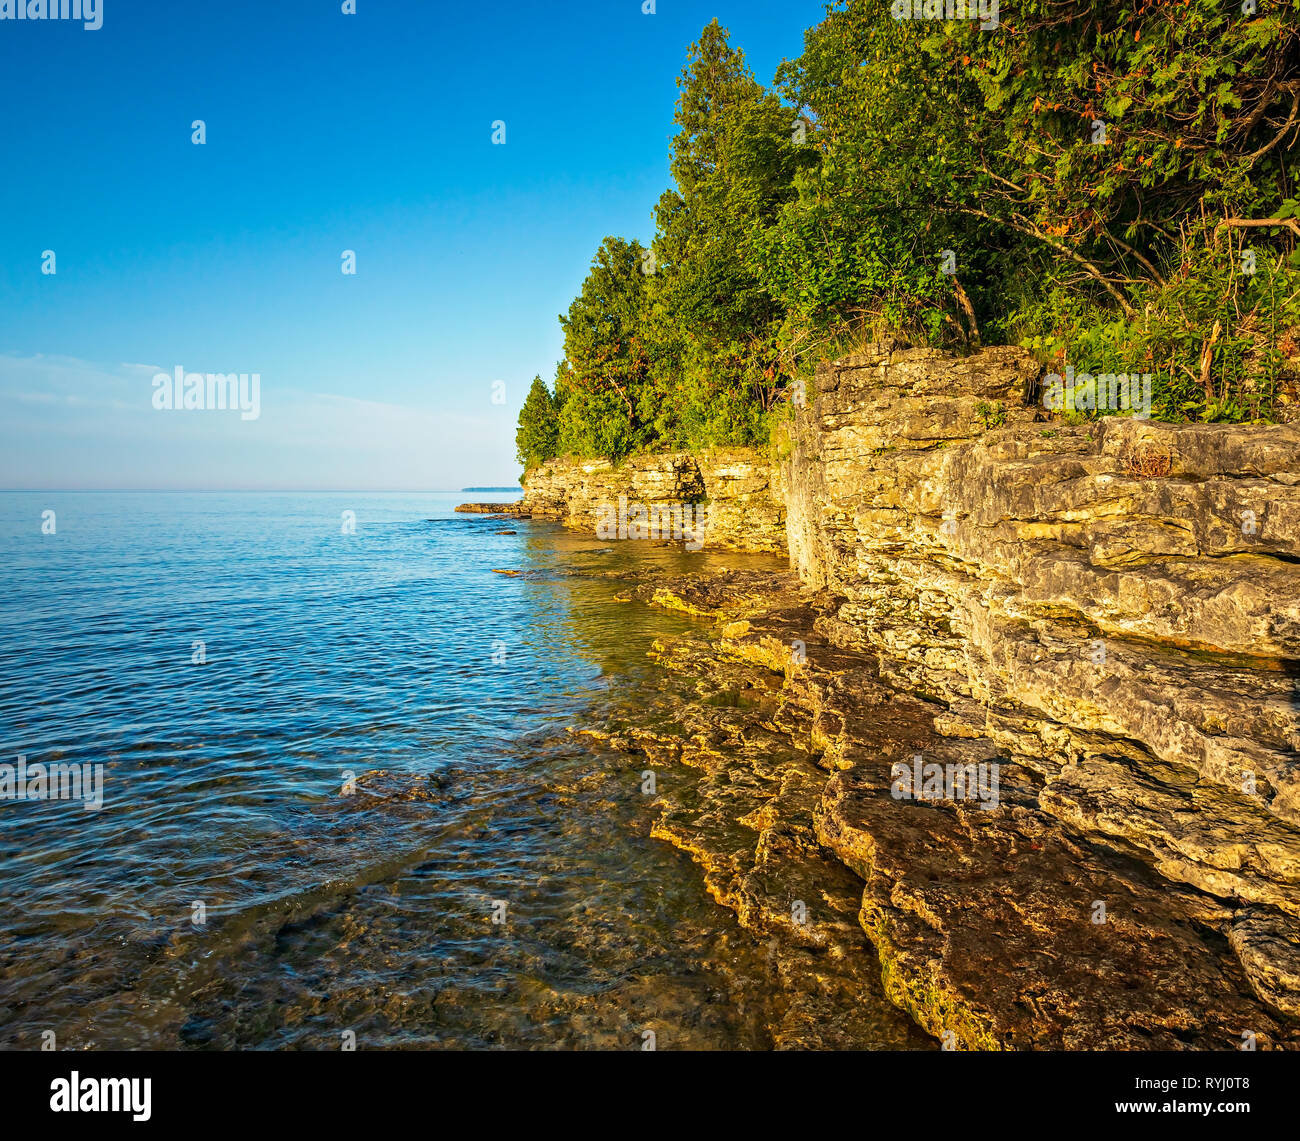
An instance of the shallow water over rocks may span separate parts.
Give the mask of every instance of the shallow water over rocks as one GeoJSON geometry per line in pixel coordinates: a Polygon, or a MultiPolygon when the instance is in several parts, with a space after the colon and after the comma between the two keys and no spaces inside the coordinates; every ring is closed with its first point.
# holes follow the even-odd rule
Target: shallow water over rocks
{"type": "MultiPolygon", "coordinates": [[[[28,495],[0,496],[4,620],[0,643],[5,760],[105,764],[105,807],[98,813],[60,800],[0,803],[0,852],[8,905],[0,919],[0,1046],[32,1050],[52,1030],[60,1048],[339,1048],[354,1035],[357,1048],[765,1048],[784,1046],[933,1046],[881,995],[870,959],[846,978],[818,966],[818,954],[747,932],[709,893],[690,857],[652,834],[661,806],[644,788],[645,756],[611,747],[609,726],[639,722],[670,733],[690,685],[649,660],[653,640],[702,626],[700,619],[619,597],[633,583],[668,570],[779,568],[777,559],[586,539],[537,522],[506,533],[495,519],[453,515],[455,496],[28,495]],[[820,1024],[812,1009],[819,978],[838,1004],[854,988],[838,1025],[820,1024]],[[59,510],[59,534],[43,537],[34,522],[47,505],[59,510]],[[356,534],[342,533],[339,518],[355,510],[356,534]]],[[[661,761],[655,778],[673,784],[673,762],[661,761]]]]}

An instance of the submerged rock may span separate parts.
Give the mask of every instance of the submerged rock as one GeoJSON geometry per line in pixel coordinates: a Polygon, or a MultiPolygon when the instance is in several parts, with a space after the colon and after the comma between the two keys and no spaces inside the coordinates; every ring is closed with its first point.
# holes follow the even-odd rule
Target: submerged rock
{"type": "Polygon", "coordinates": [[[1049,785],[1035,759],[1016,756],[985,735],[944,736],[944,706],[888,687],[868,654],[812,640],[793,652],[794,635],[835,609],[833,597],[805,592],[778,575],[763,606],[756,578],[742,579],[733,612],[720,605],[724,578],[640,585],[639,596],[719,618],[714,638],[674,639],[655,651],[661,665],[695,680],[699,700],[675,713],[681,736],[640,731],[639,748],[668,751],[700,775],[689,787],[661,787],[655,834],[689,853],[700,866],[711,893],[753,931],[779,934],[793,948],[813,949],[836,967],[836,986],[818,969],[827,1003],[848,1003],[862,976],[847,963],[879,969],[885,993],[931,1034],[954,1047],[981,1049],[1234,1049],[1252,1034],[1258,1048],[1300,1047],[1300,1027],[1293,1019],[1297,961],[1293,929],[1277,912],[1242,909],[1237,900],[1172,884],[1142,847],[1084,828],[1042,807],[1049,785]],[[910,767],[916,753],[938,765],[997,765],[997,802],[899,798],[895,765],[910,767]],[[719,692],[750,698],[717,703],[719,692]],[[874,956],[853,925],[874,944],[874,956]]]}
{"type": "Polygon", "coordinates": [[[1300,457],[1300,425],[1167,425],[1124,415],[1074,425],[1051,420],[1031,401],[1040,369],[1024,351],[997,347],[961,359],[933,350],[878,345],[820,368],[807,405],[793,408],[781,460],[768,469],[756,453],[555,462],[529,474],[524,501],[534,516],[592,529],[600,503],[625,495],[651,502],[708,500],[724,521],[716,545],[789,553],[793,573],[635,579],[627,595],[718,623],[711,637],[679,638],[656,649],[660,665],[692,682],[695,697],[627,746],[677,757],[698,779],[662,790],[656,834],[692,854],[714,895],[751,927],[819,959],[817,993],[838,1010],[875,962],[858,931],[875,944],[884,991],[933,1036],[970,1048],[1230,1048],[1300,1046],[1300,457]]]}
{"type": "Polygon", "coordinates": [[[485,514],[496,517],[531,518],[531,512],[527,505],[522,501],[502,503],[488,503],[474,502],[457,505],[454,510],[459,513],[470,513],[485,514]]]}

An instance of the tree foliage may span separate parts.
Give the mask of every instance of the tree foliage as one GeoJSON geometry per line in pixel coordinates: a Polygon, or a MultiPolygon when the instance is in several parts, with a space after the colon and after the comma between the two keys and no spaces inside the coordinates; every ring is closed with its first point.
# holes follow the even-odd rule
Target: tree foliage
{"type": "Polygon", "coordinates": [[[516,437],[518,459],[526,471],[557,455],[559,448],[558,408],[555,399],[539,375],[535,377],[520,412],[516,437]]]}
{"type": "Polygon", "coordinates": [[[635,449],[761,442],[788,385],[820,359],[884,335],[955,348],[1018,341],[1051,360],[1154,371],[1160,416],[1208,419],[1271,415],[1300,394],[1295,375],[1300,358],[1300,225],[1290,164],[1300,127],[1300,0],[1259,5],[1255,14],[1214,0],[1155,3],[1025,0],[990,30],[973,20],[894,19],[888,0],[840,0],[806,36],[802,55],[782,65],[770,90],[757,81],[715,20],[692,47],[681,79],[670,162],[674,185],[657,202],[652,246],[607,238],[564,324],[566,361],[556,388],[573,396],[556,415],[561,450],[619,455],[635,449]]]}

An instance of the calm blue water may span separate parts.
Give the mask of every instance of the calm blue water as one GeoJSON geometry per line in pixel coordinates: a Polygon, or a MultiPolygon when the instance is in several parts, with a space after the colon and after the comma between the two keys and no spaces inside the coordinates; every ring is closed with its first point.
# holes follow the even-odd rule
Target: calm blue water
{"type": "Polygon", "coordinates": [[[748,939],[706,896],[684,857],[647,838],[649,817],[634,778],[598,771],[567,727],[594,701],[608,707],[645,670],[649,641],[692,620],[613,600],[617,581],[565,573],[644,565],[702,567],[711,556],[571,536],[552,526],[452,513],[455,503],[485,495],[3,493],[0,504],[0,763],[104,765],[103,810],[67,801],[0,801],[0,1048],[33,1048],[48,1030],[62,1047],[337,1047],[345,1031],[365,1046],[637,1046],[645,1018],[669,1019],[689,1045],[763,1045],[758,1016],[734,998],[748,939]],[[495,902],[508,903],[509,922],[493,923],[495,902]],[[43,511],[54,510],[56,533],[42,534],[43,511]]]}

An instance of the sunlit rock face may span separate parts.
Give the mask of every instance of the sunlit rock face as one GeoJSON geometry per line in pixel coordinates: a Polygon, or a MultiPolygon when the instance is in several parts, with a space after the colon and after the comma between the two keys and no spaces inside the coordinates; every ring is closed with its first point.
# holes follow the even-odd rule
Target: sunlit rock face
{"type": "Polygon", "coordinates": [[[855,1045],[900,1041],[878,1014],[883,995],[935,1038],[963,1049],[1300,1049],[1300,426],[1169,425],[1123,416],[1072,426],[1044,412],[1036,362],[1016,348],[995,348],[967,357],[879,346],[822,367],[770,457],[742,451],[551,463],[527,475],[521,512],[593,533],[613,503],[706,503],[711,546],[787,553],[793,570],[637,578],[628,595],[717,622],[715,629],[659,644],[655,660],[686,683],[670,714],[617,734],[622,749],[681,762],[677,778],[659,786],[652,834],[690,854],[714,898],[770,942],[774,964],[808,1000],[772,1035],[783,1044],[855,1045]],[[954,773],[978,774],[982,799],[957,794],[954,773]]]}
{"type": "MultiPolygon", "coordinates": [[[[617,465],[606,459],[585,460],[565,459],[551,461],[525,475],[523,508],[535,518],[559,521],[572,529],[597,534],[602,520],[609,521],[611,511],[616,532],[619,519],[631,515],[635,524],[637,509],[674,505],[699,507],[702,522],[700,540],[703,547],[783,553],[786,549],[784,501],[773,483],[774,471],[767,457],[750,448],[719,449],[698,456],[683,452],[632,456],[617,465]]],[[[660,536],[658,526],[652,538],[673,539],[671,534],[660,536]]]]}
{"type": "Polygon", "coordinates": [[[670,721],[619,729],[625,747],[659,770],[669,757],[680,765],[658,788],[653,833],[691,855],[715,899],[734,910],[742,925],[766,937],[781,973],[807,986],[810,962],[818,974],[816,1034],[806,1021],[782,1029],[783,1042],[862,1045],[889,1040],[865,971],[878,972],[882,993],[943,1044],[966,1049],[1267,1049],[1300,1047],[1300,1021],[1283,1013],[1296,976],[1288,915],[1171,881],[1143,849],[1062,818],[1044,805],[1045,779],[1036,759],[1005,749],[980,728],[953,723],[945,704],[883,683],[871,652],[836,646],[823,632],[833,629],[838,600],[768,571],[637,581],[629,594],[719,621],[712,637],[699,632],[660,641],[654,655],[665,670],[689,677],[699,699],[676,704],[670,721]],[[918,767],[996,769],[997,782],[977,796],[899,796],[899,774],[918,767]],[[876,953],[855,945],[847,921],[854,913],[876,953]]]}
{"type": "MultiPolygon", "coordinates": [[[[785,493],[790,559],[804,583],[834,600],[816,623],[828,645],[866,654],[888,686],[931,701],[939,741],[990,746],[1023,773],[1010,799],[1021,812],[1057,822],[1071,835],[1139,859],[1165,881],[1195,889],[1197,918],[1228,940],[1258,997],[1278,1012],[1300,1011],[1300,426],[1169,425],[1119,416],[1073,427],[1049,421],[1032,398],[1038,367],[1020,350],[1001,348],[960,359],[932,351],[879,348],[822,366],[806,406],[794,410],[790,450],[777,480],[785,493]]],[[[1017,905],[985,878],[961,903],[936,888],[1006,844],[1010,806],[980,819],[989,843],[948,843],[940,817],[932,818],[933,879],[909,896],[896,855],[909,834],[862,775],[849,728],[834,738],[846,771],[826,789],[821,838],[869,881],[863,925],[895,949],[899,972],[952,982],[957,914],[986,892],[992,909],[1017,905]],[[892,891],[871,890],[872,876],[891,879],[892,891]]],[[[1032,859],[1078,881],[1066,858],[1043,844],[1032,859]]],[[[1048,926],[1055,902],[1039,918],[1048,926]]]]}

